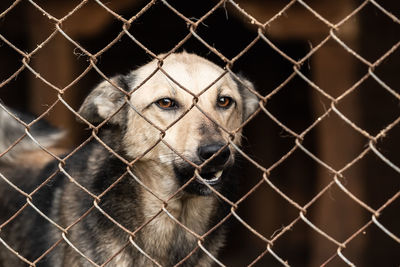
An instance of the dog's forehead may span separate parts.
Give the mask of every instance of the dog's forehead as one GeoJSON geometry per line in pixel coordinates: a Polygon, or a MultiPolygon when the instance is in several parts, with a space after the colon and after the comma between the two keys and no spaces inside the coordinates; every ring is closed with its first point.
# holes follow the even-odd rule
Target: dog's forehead
{"type": "Polygon", "coordinates": [[[166,87],[170,89],[182,87],[195,94],[200,92],[212,85],[213,88],[218,88],[222,86],[226,88],[235,88],[236,86],[228,74],[222,75],[224,74],[224,70],[215,64],[203,58],[193,54],[183,53],[179,54],[173,54],[165,59],[162,65],[162,70],[159,70],[154,73],[157,68],[157,61],[153,61],[146,65],[138,69],[136,74],[140,80],[144,80],[150,76],[151,76],[146,83],[149,86],[153,88],[161,88],[166,87]]]}

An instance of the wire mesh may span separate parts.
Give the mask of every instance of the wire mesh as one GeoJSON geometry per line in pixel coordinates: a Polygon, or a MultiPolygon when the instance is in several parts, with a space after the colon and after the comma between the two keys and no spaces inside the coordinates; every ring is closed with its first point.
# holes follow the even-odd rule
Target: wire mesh
{"type": "MultiPolygon", "coordinates": [[[[195,253],[202,250],[217,266],[229,265],[217,255],[212,254],[204,245],[205,239],[228,220],[232,220],[246,229],[248,235],[262,243],[263,250],[251,257],[243,256],[247,266],[259,265],[268,254],[277,266],[297,266],[287,258],[287,253],[280,253],[279,245],[300,225],[304,225],[312,235],[333,247],[329,256],[317,264],[325,266],[337,264],[355,266],[358,261],[357,255],[346,256],[349,247],[374,226],[391,241],[392,250],[399,250],[400,238],[393,225],[381,219],[386,210],[395,205],[397,214],[400,195],[398,183],[391,185],[393,189],[378,206],[369,204],[358,190],[347,185],[351,179],[346,173],[357,167],[367,157],[376,156],[382,164],[391,169],[396,180],[400,177],[400,168],[396,159],[392,156],[398,149],[393,147],[381,149],[382,140],[393,135],[400,122],[399,114],[389,117],[389,122],[374,133],[361,125],[340,107],[356,94],[362,94],[360,87],[366,80],[376,81],[378,89],[389,94],[390,101],[400,101],[399,90],[388,84],[378,70],[380,66],[393,58],[399,52],[400,40],[398,40],[373,60],[362,55],[352,44],[351,38],[343,34],[348,24],[366,8],[371,8],[397,27],[400,23],[400,19],[382,3],[373,0],[353,1],[346,14],[332,21],[325,15],[329,10],[318,10],[312,1],[293,0],[281,1],[279,9],[268,20],[260,20],[246,8],[246,2],[230,0],[212,1],[208,10],[199,18],[189,17],[181,12],[174,1],[158,0],[134,3],[141,6],[132,16],[126,16],[121,8],[112,9],[111,4],[98,0],[77,2],[61,15],[47,11],[45,1],[15,0],[1,11],[0,19],[5,21],[12,12],[20,12],[21,5],[30,12],[40,12],[52,29],[35,48],[26,51],[7,36],[9,32],[0,32],[1,46],[11,49],[20,59],[15,70],[7,74],[0,84],[3,91],[22,73],[27,72],[40,81],[41,86],[49,89],[58,96],[33,120],[27,123],[2,103],[0,107],[24,128],[24,132],[17,140],[1,151],[0,158],[14,149],[23,138],[29,138],[54,160],[58,163],[58,169],[31,192],[26,192],[7,174],[0,173],[0,179],[12,190],[25,197],[26,201],[15,214],[0,223],[0,231],[16,220],[25,209],[32,208],[44,219],[57,229],[54,234],[58,237],[58,241],[50,245],[39,258],[29,259],[9,245],[4,237],[0,236],[3,254],[12,254],[30,266],[35,266],[65,242],[92,266],[106,266],[130,248],[135,248],[155,265],[162,266],[159,259],[144,250],[135,238],[139,232],[159,216],[167,216],[177,225],[193,236],[197,242],[197,247],[175,265],[181,265],[195,253]],[[229,214],[204,234],[196,233],[172,214],[167,208],[171,200],[184,190],[186,186],[197,178],[202,179],[199,169],[203,166],[194,165],[196,172],[193,177],[175,193],[167,197],[158,195],[135,175],[132,168],[158,144],[163,143],[182,159],[193,164],[165,140],[166,131],[193,109],[199,109],[207,119],[218,125],[197,103],[199,97],[224,76],[229,74],[258,96],[258,109],[236,130],[230,131],[219,125],[220,129],[231,136],[230,144],[258,174],[254,185],[248,186],[248,190],[237,200],[230,200],[212,187],[208,186],[215,196],[230,206],[229,214]],[[193,104],[174,122],[165,129],[156,126],[130,104],[130,98],[146,81],[129,92],[125,91],[103,71],[99,61],[125,38],[158,63],[158,67],[148,78],[160,71],[182,89],[193,97],[193,104]],[[124,105],[136,112],[156,129],[159,135],[155,143],[151,144],[143,153],[132,161],[125,159],[103,141],[97,133],[121,110],[119,109],[98,125],[94,125],[80,115],[67,96],[87,76],[90,71],[95,73],[125,95],[124,105]],[[172,54],[180,51],[189,40],[195,40],[221,62],[225,72],[200,93],[195,94],[180,84],[163,69],[163,63],[172,54]],[[78,177],[74,177],[64,168],[67,160],[91,141],[95,140],[125,165],[126,171],[100,194],[89,191],[78,177]],[[137,229],[128,229],[100,206],[104,196],[128,176],[132,177],[145,190],[159,200],[158,211],[137,229]],[[91,200],[92,204],[71,224],[65,227],[60,225],[38,208],[32,201],[39,190],[51,184],[58,173],[62,173],[91,200]],[[99,262],[84,253],[69,239],[69,232],[75,225],[79,224],[95,210],[99,212],[122,231],[127,237],[126,245],[114,249],[112,256],[104,262],[99,262]],[[62,156],[43,145],[31,133],[31,128],[39,121],[49,116],[59,104],[88,127],[92,133],[70,152],[62,156]],[[364,68],[361,77],[337,94],[331,92],[310,77],[307,66],[315,55],[323,50],[329,44],[333,44],[364,68]],[[246,55],[260,43],[277,53],[280,60],[290,65],[292,71],[283,81],[266,94],[262,90],[254,91],[233,71],[238,61],[246,61],[246,55]],[[270,103],[292,82],[297,79],[306,84],[319,99],[328,106],[302,130],[289,126],[271,111],[270,103]],[[265,117],[272,121],[292,143],[285,153],[270,164],[265,164],[234,143],[233,139],[247,124],[251,124],[258,117],[265,117]],[[292,9],[299,9],[315,18],[315,22],[325,26],[325,33],[308,51],[305,55],[297,59],[286,52],[270,36],[282,17],[290,18],[292,9]],[[341,167],[332,164],[307,144],[307,139],[333,117],[338,118],[342,126],[349,127],[352,133],[362,137],[362,149],[354,154],[343,156],[347,159],[341,167]],[[238,211],[262,186],[278,194],[281,201],[295,210],[296,215],[281,223],[282,227],[270,236],[260,231],[238,211]],[[298,153],[312,160],[326,179],[314,196],[306,201],[295,200],[276,180],[273,173],[298,153]],[[182,23],[186,25],[185,34],[174,40],[174,46],[163,54],[153,51],[133,33],[132,29],[158,6],[168,9],[182,23]],[[311,216],[313,207],[320,205],[334,190],[340,190],[342,195],[367,214],[360,224],[343,238],[338,238],[315,220],[315,216],[311,216]],[[227,56],[202,35],[203,27],[216,12],[221,11],[238,16],[256,34],[232,56],[227,56]],[[85,7],[107,14],[119,27],[113,38],[96,52],[91,52],[70,33],[68,23],[85,7]],[[35,69],[34,59],[46,51],[57,38],[74,50],[72,57],[84,58],[88,64],[74,79],[63,86],[52,78],[45,77],[40,70],[35,69]]],[[[331,224],[346,225],[346,218],[331,224]]],[[[395,258],[387,260],[399,265],[400,258],[395,258]]],[[[261,1],[256,4],[263,8],[267,4],[261,1]]],[[[323,214],[332,212],[328,207],[323,214]]],[[[311,64],[311,71],[318,67],[311,64]]],[[[120,1],[122,6],[127,5],[124,1],[120,1]]]]}

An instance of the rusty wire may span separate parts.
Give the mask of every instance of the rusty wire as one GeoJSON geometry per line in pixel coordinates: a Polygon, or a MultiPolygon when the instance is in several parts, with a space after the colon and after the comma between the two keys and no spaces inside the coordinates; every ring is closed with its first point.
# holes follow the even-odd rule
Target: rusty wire
{"type": "MultiPolygon", "coordinates": [[[[93,55],[65,32],[62,24],[90,1],[83,0],[62,18],[57,18],[48,12],[33,0],[29,0],[30,8],[39,10],[54,26],[54,30],[36,49],[25,53],[0,33],[0,39],[22,57],[20,68],[0,83],[1,89],[25,69],[57,93],[57,100],[33,122],[27,125],[0,103],[0,107],[25,127],[25,134],[4,151],[0,151],[0,157],[4,155],[25,137],[30,138],[58,162],[58,170],[50,176],[32,192],[25,192],[1,173],[0,178],[26,198],[26,202],[17,213],[0,225],[0,230],[18,217],[19,213],[29,206],[36,210],[40,215],[60,230],[60,239],[43,254],[32,262],[25,258],[0,238],[2,245],[30,266],[35,266],[37,262],[57,247],[62,240],[94,266],[105,266],[128,246],[134,246],[157,266],[162,266],[135,242],[135,235],[160,214],[164,213],[198,240],[196,248],[176,265],[181,264],[198,250],[202,250],[220,266],[225,266],[216,255],[212,255],[203,245],[204,238],[225,222],[228,218],[233,217],[259,239],[265,243],[265,250],[252,260],[249,266],[254,265],[268,253],[283,266],[289,266],[288,262],[274,250],[274,243],[301,221],[308,225],[317,234],[337,247],[337,251],[323,264],[325,265],[337,258],[350,267],[355,265],[344,254],[347,245],[360,235],[367,228],[374,225],[396,242],[400,244],[400,237],[379,221],[380,216],[388,206],[400,198],[400,191],[393,195],[380,208],[374,209],[349,190],[343,182],[344,172],[360,161],[368,154],[374,154],[385,164],[400,175],[400,168],[379,151],[378,141],[389,134],[394,127],[400,124],[400,117],[393,121],[376,135],[371,134],[359,126],[339,110],[338,105],[351,93],[357,90],[360,84],[368,78],[372,78],[393,97],[400,101],[400,94],[383,81],[374,71],[383,61],[400,48],[400,41],[394,45],[373,63],[348,46],[338,33],[342,25],[359,13],[367,5],[372,5],[395,23],[400,24],[400,19],[373,0],[366,0],[354,8],[351,12],[336,23],[331,22],[310,6],[306,1],[298,0],[289,1],[278,13],[267,21],[259,21],[233,0],[220,0],[202,17],[194,21],[187,17],[174,7],[172,1],[162,0],[153,0],[144,5],[141,11],[128,19],[109,8],[99,0],[94,1],[99,7],[122,23],[120,31],[114,39],[98,52],[93,55]],[[194,165],[164,140],[166,130],[171,127],[192,109],[197,108],[210,120],[215,121],[197,106],[197,99],[223,76],[230,72],[240,83],[240,79],[230,70],[236,61],[245,55],[257,42],[263,42],[282,56],[282,59],[293,65],[293,71],[286,80],[265,96],[255,92],[259,98],[259,109],[245,122],[232,133],[220,126],[222,130],[233,136],[256,116],[267,116],[295,140],[291,149],[277,161],[270,166],[263,166],[232,142],[228,143],[251,164],[262,173],[258,183],[237,201],[233,202],[209,186],[216,195],[231,206],[230,212],[224,219],[203,235],[195,232],[183,224],[166,209],[168,202],[186,186],[197,177],[202,179],[199,173],[200,166],[194,165]],[[64,98],[65,92],[85,76],[90,70],[94,70],[117,89],[126,94],[125,103],[152,125],[152,123],[129,103],[130,96],[158,71],[162,72],[181,89],[192,95],[193,103],[179,118],[165,129],[161,129],[153,125],[159,132],[159,139],[140,156],[131,162],[121,157],[101,140],[97,134],[98,130],[120,110],[118,110],[98,126],[94,126],[77,113],[64,98]],[[327,42],[332,40],[369,69],[366,74],[336,98],[332,96],[301,72],[301,68],[307,60],[327,42]],[[163,60],[182,47],[189,38],[195,38],[225,63],[225,72],[200,93],[196,95],[176,81],[162,68],[163,60]],[[181,188],[165,200],[149,189],[131,172],[131,167],[154,148],[161,141],[177,155],[197,169],[194,176],[181,188]],[[311,152],[303,143],[305,136],[314,129],[331,114],[335,114],[345,123],[368,140],[367,146],[341,169],[336,169],[311,152]],[[278,47],[266,34],[271,24],[289,10],[294,4],[301,5],[329,29],[328,34],[300,60],[295,60],[278,47]],[[126,172],[101,194],[97,195],[89,191],[64,169],[65,161],[94,138],[127,166],[126,172]],[[330,102],[330,107],[303,131],[298,133],[284,124],[268,110],[267,102],[289,82],[297,76],[311,87],[318,95],[330,102]],[[307,210],[322,198],[334,185],[370,214],[370,219],[360,228],[345,240],[338,240],[325,232],[307,217],[307,210]],[[124,36],[127,37],[158,62],[158,66],[148,78],[130,92],[126,92],[105,75],[97,65],[99,58],[124,36]],[[103,196],[125,177],[130,177],[152,194],[160,201],[159,211],[149,220],[137,229],[126,229],[100,207],[103,196]],[[57,103],[61,103],[92,130],[92,135],[69,154],[60,158],[40,144],[30,133],[30,127],[50,112],[57,103]],[[270,173],[296,151],[302,152],[331,174],[331,181],[303,206],[292,199],[270,180],[270,173]],[[42,213],[31,201],[37,191],[51,181],[58,172],[64,173],[68,179],[89,196],[93,201],[93,206],[82,214],[74,223],[64,228],[42,213]],[[68,231],[94,210],[97,210],[129,236],[129,241],[118,252],[105,262],[95,262],[77,248],[68,238],[68,231]],[[188,30],[186,36],[161,58],[138,40],[128,31],[132,24],[157,3],[161,3],[168,8],[187,24],[188,30]],[[197,31],[198,26],[202,23],[218,9],[227,6],[236,11],[256,28],[257,35],[235,56],[230,59],[202,38],[197,31]],[[297,210],[298,216],[269,238],[265,237],[243,219],[236,211],[242,202],[263,185],[268,186],[283,198],[286,202],[297,210]],[[56,34],[61,34],[65,40],[88,57],[89,65],[78,77],[65,87],[59,88],[47,80],[30,65],[31,60],[39,50],[45,50],[49,42],[54,39],[56,34]]],[[[0,20],[23,1],[17,0],[0,14],[0,20]]]]}

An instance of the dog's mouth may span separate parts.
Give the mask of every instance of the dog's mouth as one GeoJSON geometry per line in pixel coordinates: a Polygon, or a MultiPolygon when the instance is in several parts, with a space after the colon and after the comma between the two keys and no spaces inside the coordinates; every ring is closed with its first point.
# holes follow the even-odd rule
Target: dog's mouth
{"type": "Polygon", "coordinates": [[[222,174],[223,174],[223,170],[220,170],[216,172],[204,172],[200,173],[200,178],[197,174],[197,180],[201,183],[210,185],[214,185],[218,184],[221,180],[222,174]]]}
{"type": "Polygon", "coordinates": [[[194,177],[193,181],[184,188],[185,192],[201,195],[208,195],[212,192],[211,187],[218,191],[220,190],[222,185],[225,183],[226,177],[229,174],[231,165],[221,166],[204,166],[199,170],[194,169],[192,166],[179,166],[175,165],[174,169],[178,179],[179,183],[181,186],[185,184],[194,177]]]}

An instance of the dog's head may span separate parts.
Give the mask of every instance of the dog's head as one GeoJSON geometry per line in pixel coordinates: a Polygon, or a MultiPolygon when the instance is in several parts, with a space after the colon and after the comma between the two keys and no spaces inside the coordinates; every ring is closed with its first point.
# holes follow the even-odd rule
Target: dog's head
{"type": "Polygon", "coordinates": [[[188,192],[199,194],[207,194],[211,191],[204,183],[217,187],[226,176],[224,175],[234,162],[235,151],[229,141],[239,145],[241,140],[241,125],[257,108],[258,98],[252,93],[253,85],[241,77],[243,84],[219,67],[207,60],[194,54],[181,53],[169,55],[163,62],[161,70],[157,70],[158,62],[153,61],[124,76],[113,77],[112,82],[128,91],[133,91],[128,104],[125,101],[124,94],[106,81],[100,84],[86,99],[79,112],[84,117],[93,123],[102,121],[120,109],[108,122],[111,124],[125,129],[121,138],[126,155],[132,159],[139,157],[137,170],[142,179],[153,179],[147,183],[155,183],[171,194],[195,176],[194,171],[198,167],[201,178],[196,178],[184,189],[188,192]],[[125,108],[119,108],[125,103],[125,108]]]}

